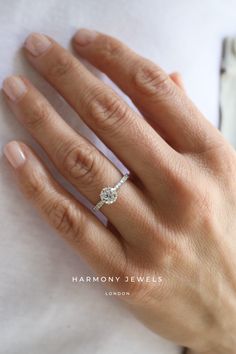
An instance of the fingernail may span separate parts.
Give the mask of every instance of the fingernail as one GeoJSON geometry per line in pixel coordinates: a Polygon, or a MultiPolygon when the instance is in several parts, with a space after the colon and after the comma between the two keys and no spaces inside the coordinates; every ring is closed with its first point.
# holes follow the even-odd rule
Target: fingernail
{"type": "Polygon", "coordinates": [[[96,31],[92,30],[85,29],[81,29],[75,34],[74,39],[77,45],[84,46],[90,43],[95,39],[98,34],[96,31]]]}
{"type": "Polygon", "coordinates": [[[14,168],[17,168],[22,165],[25,161],[25,156],[20,146],[17,142],[13,141],[4,146],[4,154],[10,163],[14,168]]]}
{"type": "Polygon", "coordinates": [[[38,56],[42,54],[48,50],[52,44],[52,42],[45,36],[41,34],[35,33],[33,33],[27,38],[24,44],[25,48],[34,56],[38,56]]]}
{"type": "Polygon", "coordinates": [[[19,99],[27,92],[27,88],[24,82],[20,77],[12,76],[7,78],[6,78],[3,83],[3,90],[9,98],[13,101],[15,101],[19,99]]]}

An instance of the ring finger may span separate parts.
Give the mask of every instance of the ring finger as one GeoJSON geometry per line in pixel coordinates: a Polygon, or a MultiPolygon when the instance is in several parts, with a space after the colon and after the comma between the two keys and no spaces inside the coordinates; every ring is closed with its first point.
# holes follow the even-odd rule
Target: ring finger
{"type": "MultiPolygon", "coordinates": [[[[86,139],[75,132],[58,114],[44,97],[25,79],[18,77],[11,77],[4,80],[3,89],[7,96],[9,105],[19,119],[42,146],[58,169],[91,203],[96,204],[99,198],[99,193],[102,188],[106,186],[111,186],[117,183],[121,178],[121,174],[115,166],[86,139]]],[[[144,206],[143,196],[140,190],[129,180],[120,188],[119,197],[114,205],[103,205],[102,211],[117,229],[120,233],[127,235],[127,225],[131,225],[132,234],[137,232],[136,227],[137,215],[144,206]]]]}

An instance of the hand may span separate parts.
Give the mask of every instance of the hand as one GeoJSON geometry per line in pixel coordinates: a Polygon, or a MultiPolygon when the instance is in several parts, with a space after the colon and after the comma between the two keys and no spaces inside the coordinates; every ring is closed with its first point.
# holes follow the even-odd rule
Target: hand
{"type": "MultiPolygon", "coordinates": [[[[236,192],[236,159],[234,150],[194,106],[185,93],[161,68],[136,54],[114,38],[95,32],[80,30],[73,40],[74,48],[80,55],[106,74],[130,97],[144,117],[134,111],[108,87],[96,78],[73,56],[50,38],[36,34],[31,35],[25,42],[25,55],[34,67],[68,102],[86,123],[131,171],[131,176],[120,189],[117,201],[113,204],[103,206],[101,210],[110,222],[107,228],[95,215],[62,188],[53,178],[33,151],[22,142],[11,142],[5,146],[5,153],[14,168],[21,187],[26,196],[32,200],[52,226],[79,251],[101,276],[119,276],[123,280],[125,276],[161,277],[162,282],[121,282],[112,284],[115,290],[131,292],[125,299],[130,307],[143,322],[154,331],[198,353],[207,354],[235,353],[236,343],[236,192]]],[[[98,203],[100,190],[105,186],[112,186],[120,180],[121,175],[117,168],[88,141],[67,125],[46,99],[25,77],[12,77],[6,79],[3,86],[7,102],[20,121],[43,147],[59,171],[93,204],[98,203]]]]}

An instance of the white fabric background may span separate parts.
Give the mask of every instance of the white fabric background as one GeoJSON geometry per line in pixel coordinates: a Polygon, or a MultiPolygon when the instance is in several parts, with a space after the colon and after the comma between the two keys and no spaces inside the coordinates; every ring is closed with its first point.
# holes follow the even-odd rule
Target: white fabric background
{"type": "MultiPolygon", "coordinates": [[[[0,165],[0,320],[0,354],[54,354],[75,353],[92,354],[125,353],[134,354],[149,353],[174,354],[179,352],[179,348],[151,333],[140,324],[115,300],[105,297],[103,289],[96,286],[85,286],[72,284],[71,279],[72,275],[93,274],[73,250],[50,229],[24,199],[17,187],[9,167],[4,158],[0,158],[0,165]]],[[[211,0],[200,1],[196,0],[99,0],[69,0],[65,1],[49,0],[34,1],[24,0],[0,0],[0,80],[10,74],[24,74],[28,76],[73,126],[86,132],[86,128],[76,119],[74,114],[44,81],[33,70],[26,62],[21,53],[21,45],[27,35],[33,31],[43,32],[52,36],[68,48],[70,39],[78,27],[94,28],[116,36],[123,40],[137,51],[162,65],[167,71],[178,70],[183,74],[187,90],[194,101],[212,122],[216,125],[218,114],[218,75],[222,37],[235,34],[236,28],[235,16],[236,10],[236,2],[228,0],[221,1],[211,0]]],[[[0,142],[1,146],[12,138],[23,139],[42,153],[37,145],[15,119],[0,97],[0,142]]]]}

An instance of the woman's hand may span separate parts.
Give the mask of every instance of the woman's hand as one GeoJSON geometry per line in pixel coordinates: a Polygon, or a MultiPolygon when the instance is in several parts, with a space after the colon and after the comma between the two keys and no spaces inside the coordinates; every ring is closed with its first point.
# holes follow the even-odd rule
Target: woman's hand
{"type": "MultiPolygon", "coordinates": [[[[80,30],[73,40],[74,47],[78,54],[109,76],[132,100],[145,119],[135,112],[107,86],[96,78],[71,54],[50,38],[37,34],[32,35],[25,41],[25,55],[34,67],[68,102],[85,122],[131,171],[131,177],[120,189],[117,201],[110,205],[104,205],[101,210],[109,221],[109,227],[104,226],[94,214],[82,205],[56,182],[33,151],[21,142],[12,142],[6,145],[5,153],[14,168],[23,191],[35,204],[46,218],[87,260],[99,275],[120,277],[123,281],[113,284],[115,290],[130,292],[125,300],[146,325],[159,334],[191,349],[196,353],[213,354],[235,354],[236,342],[236,179],[236,161],[235,152],[218,131],[202,116],[179,86],[159,67],[138,55],[114,38],[95,32],[80,30]],[[132,277],[141,276],[161,279],[161,282],[124,282],[125,276],[132,277]]],[[[93,204],[98,203],[100,190],[106,186],[112,186],[120,180],[121,175],[117,168],[88,141],[68,126],[46,99],[25,77],[12,77],[5,80],[3,87],[9,105],[20,121],[43,147],[59,171],[93,204]]]]}

